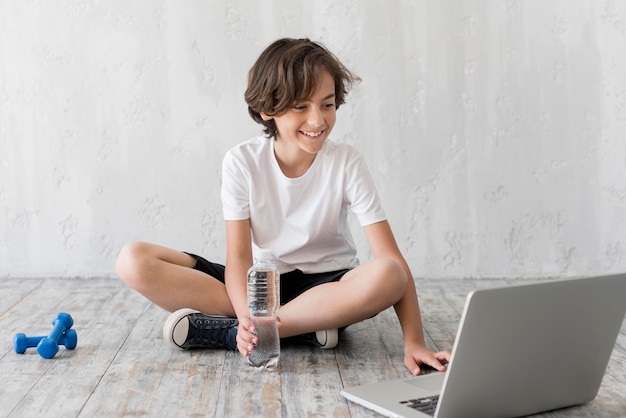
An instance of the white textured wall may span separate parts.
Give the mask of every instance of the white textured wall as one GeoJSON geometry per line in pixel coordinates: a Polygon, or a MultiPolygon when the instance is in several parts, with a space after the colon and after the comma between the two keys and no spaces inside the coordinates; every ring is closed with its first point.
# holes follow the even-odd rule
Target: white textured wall
{"type": "MultiPolygon", "coordinates": [[[[243,99],[247,70],[264,47],[278,37],[309,37],[323,42],[363,79],[341,108],[334,138],[361,147],[376,179],[398,241],[417,277],[569,276],[626,270],[626,1],[423,1],[216,1],[94,1],[0,0],[0,277],[113,275],[116,252],[128,240],[145,240],[200,253],[221,262],[224,258],[224,235],[219,198],[221,156],[227,149],[261,131],[248,117],[243,99]]],[[[363,255],[368,253],[359,235],[363,255]]]]}

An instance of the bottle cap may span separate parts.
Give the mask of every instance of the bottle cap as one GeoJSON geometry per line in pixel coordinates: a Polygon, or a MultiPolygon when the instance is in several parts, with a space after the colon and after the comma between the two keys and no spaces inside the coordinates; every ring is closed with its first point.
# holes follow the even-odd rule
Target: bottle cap
{"type": "Polygon", "coordinates": [[[262,248],[257,250],[256,254],[256,258],[259,260],[271,260],[272,258],[272,253],[271,249],[268,249],[262,248]]]}

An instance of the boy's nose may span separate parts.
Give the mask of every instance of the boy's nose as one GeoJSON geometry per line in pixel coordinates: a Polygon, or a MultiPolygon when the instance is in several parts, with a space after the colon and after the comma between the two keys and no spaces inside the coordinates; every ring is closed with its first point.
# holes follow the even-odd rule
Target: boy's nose
{"type": "Polygon", "coordinates": [[[322,126],[324,122],[324,119],[322,113],[319,109],[312,108],[308,113],[307,118],[307,122],[310,126],[311,127],[315,128],[316,127],[322,126]]]}

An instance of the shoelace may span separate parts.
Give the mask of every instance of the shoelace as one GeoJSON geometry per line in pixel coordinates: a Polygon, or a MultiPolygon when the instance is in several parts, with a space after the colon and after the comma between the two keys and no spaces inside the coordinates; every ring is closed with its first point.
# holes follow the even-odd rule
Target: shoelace
{"type": "Polygon", "coordinates": [[[236,320],[229,318],[220,319],[208,318],[203,314],[192,314],[190,321],[193,325],[194,332],[189,340],[191,346],[200,346],[210,348],[225,348],[236,349],[236,344],[234,340],[231,336],[231,329],[236,327],[236,320]]]}

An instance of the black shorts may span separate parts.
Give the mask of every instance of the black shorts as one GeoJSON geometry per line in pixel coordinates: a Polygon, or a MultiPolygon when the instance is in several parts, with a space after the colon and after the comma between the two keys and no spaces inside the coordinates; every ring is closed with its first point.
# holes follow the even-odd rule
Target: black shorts
{"type": "MultiPolygon", "coordinates": [[[[307,274],[298,269],[280,275],[280,304],[284,305],[306,291],[316,286],[326,283],[339,281],[350,269],[344,269],[330,272],[307,274]]],[[[223,265],[211,262],[200,256],[185,252],[196,259],[196,264],[194,268],[211,276],[224,283],[225,281],[225,268],[223,265]]]]}

